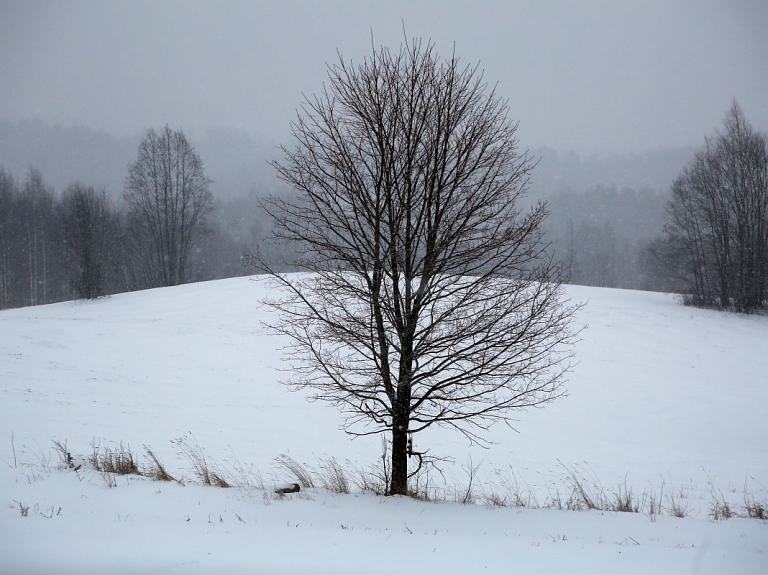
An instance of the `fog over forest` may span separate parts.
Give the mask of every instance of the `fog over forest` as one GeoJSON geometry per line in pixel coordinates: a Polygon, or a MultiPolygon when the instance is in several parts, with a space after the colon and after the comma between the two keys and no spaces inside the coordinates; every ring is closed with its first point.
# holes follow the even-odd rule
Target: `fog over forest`
{"type": "MultiPolygon", "coordinates": [[[[214,203],[203,234],[194,240],[186,282],[253,272],[239,264],[242,254],[270,250],[265,241],[272,225],[257,200],[265,195],[290,193],[268,162],[282,158],[278,145],[292,146],[289,127],[304,99],[323,90],[328,65],[338,61],[360,63],[380,44],[396,48],[407,38],[431,39],[442,58],[455,52],[467,66],[478,64],[489,89],[507,102],[511,119],[518,123],[519,146],[538,162],[531,176],[528,201],[545,200],[550,207],[546,238],[563,269],[565,281],[587,285],[672,291],[676,286],[651,259],[650,244],[662,231],[671,185],[705,142],[705,136],[717,135],[730,104],[736,100],[758,132],[768,127],[768,77],[762,72],[768,51],[768,4],[754,0],[627,3],[485,3],[471,8],[432,2],[332,2],[320,4],[269,2],[164,2],[156,4],[16,2],[0,1],[0,165],[7,197],[42,197],[50,215],[37,234],[7,237],[4,250],[16,250],[19,268],[2,276],[0,307],[72,298],[71,278],[53,268],[68,257],[60,248],[66,192],[74,184],[104,195],[124,234],[129,227],[123,194],[142,139],[149,129],[183,131],[209,179],[214,203]],[[44,283],[41,297],[25,293],[44,283]]],[[[38,204],[6,201],[0,224],[6,235],[22,214],[40,214],[38,204]]],[[[105,293],[150,286],[140,272],[114,271],[105,293]]],[[[114,244],[110,257],[125,260],[125,248],[114,244]]],[[[288,256],[278,250],[273,255],[278,261],[288,256]]]]}
{"type": "MultiPolygon", "coordinates": [[[[38,121],[0,122],[0,157],[3,161],[2,167],[22,181],[30,166],[40,169],[48,183],[59,192],[76,181],[104,187],[117,201],[125,184],[128,164],[135,160],[136,152],[142,133],[121,137],[82,126],[51,125],[38,121]]],[[[618,155],[601,156],[570,151],[563,152],[544,146],[528,150],[538,162],[530,187],[530,197],[545,198],[554,193],[583,191],[599,186],[667,191],[671,182],[693,155],[695,146],[649,150],[618,155]]],[[[255,189],[263,193],[282,185],[268,162],[282,157],[277,142],[260,139],[244,131],[227,128],[214,128],[199,132],[184,132],[201,157],[207,174],[212,180],[211,188],[217,198],[225,200],[248,194],[255,189]]]]}
{"type": "MultiPolygon", "coordinates": [[[[565,281],[578,284],[643,289],[667,289],[669,285],[643,268],[641,252],[646,243],[661,231],[670,184],[693,155],[694,148],[670,149],[603,157],[540,148],[529,151],[536,162],[528,192],[529,201],[544,200],[550,205],[549,238],[556,256],[566,268],[565,281]]],[[[192,272],[187,281],[207,280],[254,272],[240,264],[242,255],[271,249],[266,245],[271,225],[258,200],[270,194],[290,193],[285,183],[279,181],[268,162],[281,156],[276,144],[260,141],[239,130],[210,128],[202,134],[188,133],[189,141],[201,157],[216,204],[208,224],[208,234],[199,240],[192,253],[192,272]]],[[[0,122],[0,167],[22,188],[32,169],[38,171],[46,188],[57,198],[70,186],[77,183],[104,190],[116,211],[124,210],[123,193],[130,163],[135,161],[140,136],[120,138],[84,127],[47,125],[39,121],[20,122],[0,122]]],[[[70,291],[61,277],[61,288],[39,303],[69,298],[70,291]]],[[[107,291],[134,289],[143,284],[116,284],[107,291]]]]}

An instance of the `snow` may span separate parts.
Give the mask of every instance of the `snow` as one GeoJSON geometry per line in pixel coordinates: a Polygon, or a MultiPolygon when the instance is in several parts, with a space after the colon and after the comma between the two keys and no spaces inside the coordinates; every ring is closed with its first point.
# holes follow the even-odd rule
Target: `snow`
{"type": "Polygon", "coordinates": [[[369,493],[336,494],[316,487],[279,498],[273,488],[297,480],[274,462],[283,453],[317,470],[322,458],[334,457],[349,470],[376,464],[382,448],[377,436],[352,440],[339,429],[339,413],[283,386],[281,340],[261,327],[269,312],[258,303],[269,289],[264,282],[239,278],[119,295],[91,302],[73,302],[0,312],[0,569],[4,573],[431,573],[768,573],[768,524],[742,516],[715,522],[708,516],[714,497],[722,498],[741,514],[745,496],[768,502],[768,317],[735,315],[685,307],[666,294],[567,286],[570,299],[587,302],[576,321],[583,329],[568,384],[569,396],[544,408],[519,413],[514,431],[499,425],[490,431],[494,446],[484,451],[446,429],[430,431],[415,437],[415,448],[454,459],[444,466],[445,480],[433,473],[429,480],[449,498],[467,484],[469,468],[476,466],[476,505],[382,497],[369,493]],[[637,496],[658,494],[665,507],[661,515],[516,507],[488,508],[481,498],[516,478],[522,492],[541,505],[568,493],[569,473],[575,473],[589,487],[601,486],[609,493],[625,484],[637,496]],[[134,476],[114,476],[114,488],[93,468],[61,469],[53,440],[80,456],[90,456],[93,444],[116,449],[121,442],[141,458],[144,444],[151,447],[172,475],[187,478],[183,485],[134,476]],[[226,472],[238,467],[260,472],[266,489],[200,486],[178,442],[199,447],[226,472]],[[672,517],[666,509],[670,496],[689,510],[685,518],[672,517]]]}

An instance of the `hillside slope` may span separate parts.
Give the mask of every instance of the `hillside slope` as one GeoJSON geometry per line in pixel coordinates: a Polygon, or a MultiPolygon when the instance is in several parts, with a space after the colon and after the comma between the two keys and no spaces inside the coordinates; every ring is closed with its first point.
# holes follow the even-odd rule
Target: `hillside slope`
{"type": "MultiPolygon", "coordinates": [[[[281,383],[281,340],[261,327],[268,312],[258,304],[269,288],[263,282],[238,278],[125,294],[90,302],[73,302],[0,312],[0,461],[4,461],[0,529],[15,536],[0,544],[0,559],[25,566],[24,537],[40,537],[35,545],[51,545],[61,554],[105,565],[110,553],[128,553],[124,544],[147,545],[173,516],[190,516],[189,502],[203,500],[244,530],[252,523],[235,519],[232,495],[210,488],[168,486],[161,502],[151,481],[109,491],[94,472],[77,482],[71,474],[55,472],[51,441],[65,442],[73,453],[90,453],[92,441],[103,446],[122,441],[139,452],[142,445],[151,445],[172,473],[193,477],[188,464],[171,441],[181,437],[197,442],[224,466],[253,465],[269,484],[285,479],[273,462],[281,452],[314,467],[320,458],[332,456],[354,468],[375,464],[382,450],[379,437],[352,440],[337,428],[341,420],[334,408],[307,402],[303,394],[290,392],[281,383]],[[19,503],[35,503],[64,507],[63,517],[20,523],[19,503]],[[119,536],[110,511],[117,498],[127,497],[137,528],[119,536]],[[75,543],[83,537],[99,537],[106,524],[109,534],[89,553],[75,543]],[[40,470],[46,457],[53,463],[30,479],[30,467],[40,470]],[[158,509],[140,510],[150,497],[158,509]],[[93,501],[84,506],[84,482],[93,501]]],[[[687,500],[689,519],[659,518],[659,524],[639,515],[614,514],[603,522],[592,515],[527,509],[522,532],[527,547],[553,542],[566,527],[596,545],[615,529],[640,533],[650,541],[657,532],[656,551],[632,549],[633,557],[657,566],[656,572],[678,572],[696,558],[697,537],[722,545],[722,560],[703,564],[706,573],[737,560],[755,574],[768,564],[768,532],[764,523],[743,518],[716,525],[707,520],[713,487],[736,505],[747,493],[765,499],[768,482],[768,379],[768,317],[734,315],[682,307],[672,295],[568,286],[567,297],[587,303],[576,319],[583,330],[568,385],[569,396],[543,409],[519,413],[516,431],[499,426],[492,429],[493,446],[487,450],[469,446],[462,436],[440,429],[416,437],[417,447],[454,460],[430,480],[448,491],[466,483],[468,466],[480,464],[476,479],[480,489],[492,489],[503,478],[516,477],[541,505],[566,486],[572,472],[609,488],[624,482],[635,492],[675,493],[687,500]],[[666,561],[668,545],[658,541],[681,528],[691,536],[686,553],[666,561]],[[739,542],[738,533],[747,533],[751,539],[739,542]]],[[[181,572],[210,572],[211,566],[245,567],[254,557],[239,546],[251,536],[274,537],[261,565],[276,572],[323,572],[312,558],[339,542],[336,522],[355,524],[361,529],[411,531],[425,509],[420,502],[314,494],[313,499],[345,511],[327,512],[303,499],[283,502],[299,523],[325,525],[307,539],[307,555],[281,571],[280,537],[259,531],[211,537],[210,520],[190,541],[173,529],[167,551],[153,548],[136,566],[148,569],[178,558],[181,572]],[[185,562],[196,547],[219,550],[218,560],[185,562]],[[406,530],[397,514],[379,518],[378,511],[394,505],[405,508],[406,530]]],[[[445,504],[425,530],[450,525],[481,538],[480,529],[491,529],[507,510],[475,510],[445,504]]],[[[346,540],[347,559],[326,562],[327,572],[355,572],[372,541],[358,535],[346,540]]],[[[491,549],[497,542],[473,540],[479,546],[464,562],[442,557],[448,572],[460,572],[484,554],[496,572],[506,565],[491,549]]],[[[617,547],[608,555],[595,546],[584,557],[592,572],[612,572],[617,547]]],[[[430,542],[405,544],[404,561],[416,568],[430,542]]],[[[286,507],[269,506],[269,525],[291,524],[286,507]]],[[[550,567],[568,567],[572,552],[562,544],[550,567]]],[[[537,572],[547,572],[534,551],[522,555],[537,572]]],[[[239,491],[237,506],[261,505],[239,491]]],[[[394,563],[385,561],[370,572],[386,572],[394,563]]],[[[450,550],[450,539],[439,543],[450,550]]]]}

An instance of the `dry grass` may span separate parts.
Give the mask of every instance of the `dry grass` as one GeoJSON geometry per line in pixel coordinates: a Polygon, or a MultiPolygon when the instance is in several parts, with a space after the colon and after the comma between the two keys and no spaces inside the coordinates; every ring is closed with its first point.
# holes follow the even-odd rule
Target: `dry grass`
{"type": "Polygon", "coordinates": [[[692,508],[686,500],[687,496],[682,489],[676,494],[673,488],[671,486],[668,491],[667,506],[668,511],[671,516],[679,518],[683,518],[691,514],[692,508]]]}
{"type": "Polygon", "coordinates": [[[639,513],[641,508],[641,502],[635,497],[632,489],[627,486],[626,477],[625,478],[624,483],[617,486],[616,490],[612,492],[609,498],[609,510],[618,512],[639,513]]]}
{"type": "Polygon", "coordinates": [[[289,476],[289,482],[294,480],[303,488],[314,488],[315,486],[311,473],[306,466],[296,461],[290,456],[286,454],[281,454],[274,459],[274,465],[279,472],[287,472],[289,476]]]}
{"type": "Polygon", "coordinates": [[[381,474],[378,466],[372,466],[367,468],[361,467],[354,468],[350,476],[352,484],[358,491],[365,492],[371,492],[376,495],[383,496],[387,495],[388,489],[388,478],[381,474]]]}
{"type": "MultiPolygon", "coordinates": [[[[433,465],[420,468],[409,480],[409,496],[423,501],[438,502],[454,502],[465,505],[481,504],[491,508],[523,507],[581,511],[592,510],[615,512],[644,513],[653,521],[661,514],[682,518],[694,513],[690,498],[704,498],[692,483],[675,488],[662,477],[660,491],[650,486],[638,498],[626,478],[614,488],[606,489],[590,467],[568,466],[558,462],[563,472],[560,480],[537,482],[537,489],[511,468],[504,470],[494,470],[490,481],[480,481],[480,465],[470,461],[461,467],[466,477],[450,486],[441,470],[433,465]],[[536,493],[543,488],[548,493],[542,505],[536,493]],[[434,472],[441,476],[434,482],[434,472]]],[[[390,477],[386,445],[379,463],[365,468],[348,462],[342,464],[334,456],[319,458],[316,470],[284,453],[273,459],[274,479],[297,483],[303,489],[320,488],[334,493],[347,494],[355,490],[388,496],[390,477]]],[[[121,443],[103,448],[97,443],[92,443],[92,453],[87,459],[72,454],[65,442],[53,441],[53,447],[60,460],[59,468],[78,470],[85,466],[101,473],[108,486],[117,486],[116,475],[139,475],[160,481],[184,482],[169,472],[156,452],[144,445],[144,464],[140,468],[133,452],[121,443]]],[[[245,466],[232,454],[234,472],[220,466],[191,435],[172,441],[179,453],[190,463],[193,474],[202,485],[242,488],[244,496],[253,497],[249,490],[261,490],[266,501],[275,496],[268,493],[261,473],[252,466],[245,466]]],[[[744,483],[743,504],[737,506],[714,487],[714,478],[708,481],[712,498],[707,513],[711,520],[720,521],[739,516],[768,521],[768,500],[758,498],[744,483]]],[[[50,460],[44,459],[44,468],[49,469],[50,460]]],[[[18,504],[21,512],[29,507],[18,504]]],[[[766,492],[764,487],[756,493],[766,492]]]]}
{"type": "Polygon", "coordinates": [[[743,507],[747,517],[765,521],[768,520],[768,500],[757,501],[754,496],[744,495],[744,505],[743,507]]]}
{"type": "Polygon", "coordinates": [[[53,441],[54,450],[59,457],[60,461],[60,468],[65,469],[75,469],[74,459],[67,447],[66,440],[63,445],[60,441],[53,441]]]}
{"type": "MultiPolygon", "coordinates": [[[[540,507],[538,500],[531,485],[523,478],[519,476],[511,467],[507,470],[496,470],[495,475],[498,482],[498,488],[503,495],[502,499],[504,506],[536,508],[540,507]]],[[[493,493],[493,487],[490,492],[493,493]]]]}
{"type": "Polygon", "coordinates": [[[265,490],[265,482],[259,470],[252,465],[244,466],[233,453],[232,457],[234,462],[233,467],[234,471],[231,475],[235,486],[242,489],[250,489],[265,490]]]}
{"type": "Polygon", "coordinates": [[[352,478],[352,482],[358,490],[366,492],[372,492],[378,495],[389,496],[391,476],[390,465],[388,455],[388,443],[383,436],[382,441],[381,455],[377,463],[366,468],[358,467],[353,470],[352,478]]]}
{"type": "Polygon", "coordinates": [[[122,441],[115,448],[105,447],[102,449],[98,443],[94,442],[92,445],[92,454],[88,457],[88,461],[96,471],[104,473],[109,473],[117,475],[142,475],[135,456],[130,449],[123,446],[122,441]]]}
{"type": "Polygon", "coordinates": [[[709,512],[709,516],[712,521],[721,521],[729,519],[735,516],[736,514],[733,510],[728,502],[724,498],[721,492],[719,497],[715,496],[710,505],[709,512]]]}
{"type": "Polygon", "coordinates": [[[336,493],[346,494],[350,493],[350,487],[345,470],[333,456],[319,460],[319,474],[320,483],[322,488],[336,493]]]}
{"type": "Polygon", "coordinates": [[[29,513],[29,506],[22,503],[18,501],[14,501],[15,502],[19,510],[21,518],[22,517],[27,517],[29,513]]]}
{"type": "Polygon", "coordinates": [[[142,470],[142,474],[156,481],[177,481],[166,469],[163,463],[157,454],[147,445],[144,446],[146,463],[142,470]]]}
{"type": "Polygon", "coordinates": [[[197,441],[191,434],[190,437],[185,436],[171,442],[177,446],[180,455],[187,459],[191,465],[191,470],[193,473],[203,485],[218,487],[223,488],[228,488],[232,486],[230,482],[227,478],[227,474],[210,456],[207,452],[197,441]]]}

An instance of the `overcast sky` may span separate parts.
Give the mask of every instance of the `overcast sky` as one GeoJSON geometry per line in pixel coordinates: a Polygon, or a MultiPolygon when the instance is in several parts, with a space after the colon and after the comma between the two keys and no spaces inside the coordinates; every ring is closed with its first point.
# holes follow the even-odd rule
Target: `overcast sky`
{"type": "Polygon", "coordinates": [[[112,2],[0,0],[0,120],[38,119],[48,123],[77,124],[128,136],[166,124],[194,133],[213,127],[237,128],[270,142],[287,141],[288,126],[305,93],[319,92],[325,77],[325,63],[335,61],[337,48],[346,59],[358,62],[371,51],[371,42],[397,47],[403,37],[403,21],[409,35],[433,40],[440,54],[448,55],[454,47],[465,63],[481,63],[486,78],[510,104],[512,117],[520,122],[519,136],[524,147],[550,146],[558,150],[601,155],[699,144],[719,126],[733,98],[738,100],[749,120],[760,130],[768,130],[768,0],[613,0],[457,2],[437,1],[192,1],[112,2]]]}

